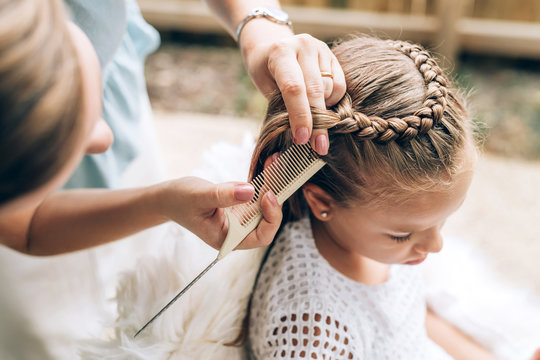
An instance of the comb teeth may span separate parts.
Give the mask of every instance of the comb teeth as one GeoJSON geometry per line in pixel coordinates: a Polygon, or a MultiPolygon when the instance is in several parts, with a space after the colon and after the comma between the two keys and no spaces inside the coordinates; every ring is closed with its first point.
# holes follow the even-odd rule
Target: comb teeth
{"type": "Polygon", "coordinates": [[[291,195],[322,167],[325,163],[311,147],[309,143],[304,145],[293,145],[284,152],[267,168],[250,182],[255,187],[255,194],[253,198],[250,202],[232,207],[229,210],[237,219],[242,226],[246,226],[256,219],[259,219],[261,215],[261,208],[260,203],[263,195],[270,190],[275,194],[279,204],[283,204],[287,199],[291,195]]]}

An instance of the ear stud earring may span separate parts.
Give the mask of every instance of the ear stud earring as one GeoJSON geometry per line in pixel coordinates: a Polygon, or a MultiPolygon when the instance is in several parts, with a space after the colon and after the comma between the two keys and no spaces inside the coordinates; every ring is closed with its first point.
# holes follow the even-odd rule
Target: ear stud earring
{"type": "Polygon", "coordinates": [[[327,218],[328,216],[328,212],[324,211],[322,212],[321,213],[321,217],[323,218],[327,218]]]}

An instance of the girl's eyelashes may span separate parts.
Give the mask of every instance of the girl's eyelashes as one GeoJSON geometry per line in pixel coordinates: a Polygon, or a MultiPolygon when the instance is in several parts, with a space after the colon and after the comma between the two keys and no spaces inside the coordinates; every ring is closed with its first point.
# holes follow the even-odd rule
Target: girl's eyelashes
{"type": "Polygon", "coordinates": [[[399,236],[389,235],[390,238],[395,241],[399,243],[404,242],[410,239],[411,238],[411,234],[409,234],[405,236],[399,236]]]}

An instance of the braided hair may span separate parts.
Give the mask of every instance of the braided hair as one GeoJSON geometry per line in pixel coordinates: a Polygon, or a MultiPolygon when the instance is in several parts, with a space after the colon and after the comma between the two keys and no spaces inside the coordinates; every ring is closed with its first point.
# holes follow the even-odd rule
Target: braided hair
{"type": "MultiPolygon", "coordinates": [[[[385,40],[365,36],[352,38],[334,45],[333,50],[344,71],[347,85],[346,95],[331,109],[312,109],[313,129],[328,129],[330,141],[329,153],[323,158],[328,164],[309,181],[323,188],[340,206],[348,206],[352,200],[379,201],[391,198],[397,201],[403,200],[420,191],[428,191],[451,185],[453,176],[459,172],[467,149],[472,142],[472,128],[463,101],[434,59],[421,46],[401,41],[385,40]]],[[[281,97],[278,93],[269,103],[267,114],[252,160],[251,171],[252,176],[262,171],[265,159],[276,152],[282,151],[292,144],[288,115],[281,97]]],[[[301,192],[297,192],[284,207],[285,216],[290,209],[296,219],[303,213],[301,192]]]]}

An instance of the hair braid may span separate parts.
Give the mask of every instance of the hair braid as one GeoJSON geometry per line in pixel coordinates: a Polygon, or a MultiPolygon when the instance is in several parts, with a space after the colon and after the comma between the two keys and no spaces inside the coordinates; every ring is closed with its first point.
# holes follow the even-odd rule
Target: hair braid
{"type": "MultiPolygon", "coordinates": [[[[335,199],[346,201],[355,185],[350,185],[350,179],[361,179],[368,174],[375,177],[391,178],[402,187],[418,187],[421,178],[427,184],[439,185],[443,177],[449,178],[459,170],[461,151],[472,136],[466,110],[459,95],[436,63],[422,47],[405,42],[383,40],[367,37],[356,37],[333,46],[333,50],[344,71],[347,85],[347,93],[332,109],[312,108],[313,129],[328,129],[331,145],[325,159],[329,165],[311,180],[324,182],[323,178],[334,179],[339,186],[326,183],[323,187],[330,191],[335,199]]],[[[288,114],[280,94],[276,94],[269,103],[268,110],[253,157],[250,171],[251,177],[264,169],[264,161],[275,152],[281,151],[292,144],[292,139],[288,114]]],[[[367,198],[367,191],[360,197],[367,198]]]]}
{"type": "Polygon", "coordinates": [[[334,110],[337,115],[336,123],[328,129],[332,132],[342,134],[349,133],[365,141],[371,140],[382,143],[394,141],[409,141],[421,134],[424,134],[441,122],[446,106],[448,92],[447,87],[448,81],[435,61],[427,52],[419,46],[399,41],[388,41],[389,46],[411,58],[424,80],[426,88],[423,104],[414,114],[401,118],[393,117],[385,119],[376,115],[367,115],[361,112],[354,111],[351,98],[347,93],[334,110]]]}
{"type": "Polygon", "coordinates": [[[352,110],[352,100],[347,93],[336,108],[337,116],[337,121],[329,130],[337,134],[342,134],[351,133],[363,141],[374,140],[384,143],[394,141],[410,140],[416,136],[420,130],[421,120],[418,116],[409,116],[402,118],[395,117],[384,119],[378,116],[369,116],[363,113],[352,110]]]}
{"type": "Polygon", "coordinates": [[[430,113],[434,125],[438,124],[441,120],[446,107],[447,98],[448,92],[447,88],[448,82],[441,69],[427,51],[418,45],[397,41],[391,41],[395,49],[410,57],[414,62],[419,71],[423,76],[427,89],[425,99],[423,106],[416,114],[421,117],[427,117],[426,115],[430,113]]]}

